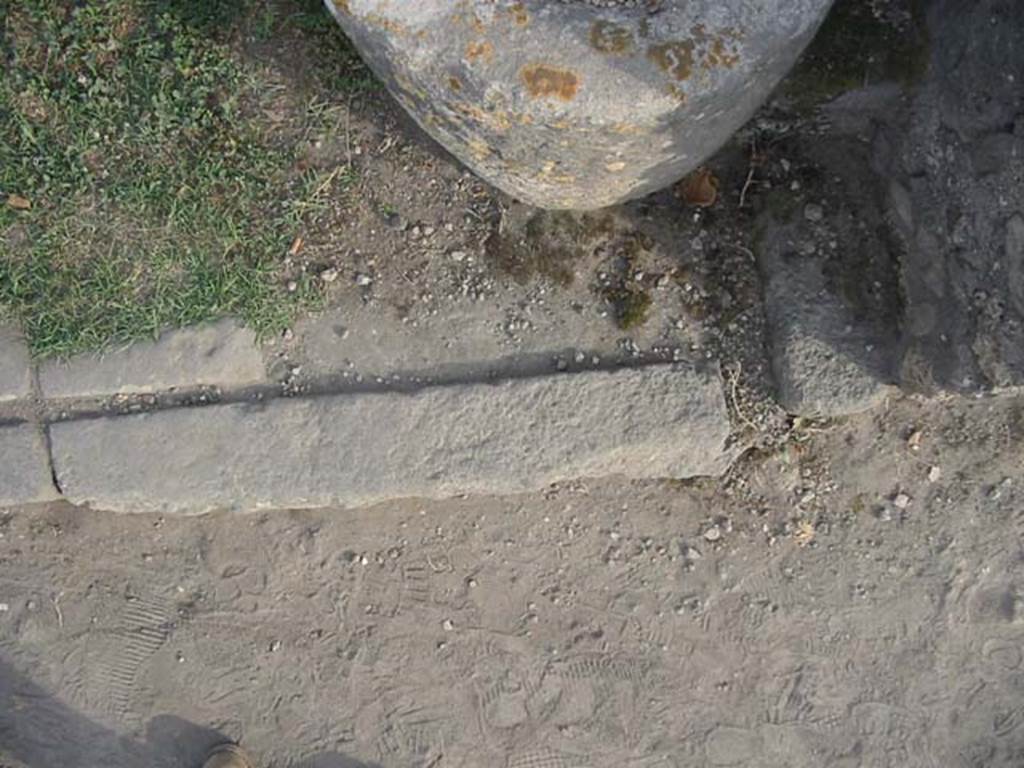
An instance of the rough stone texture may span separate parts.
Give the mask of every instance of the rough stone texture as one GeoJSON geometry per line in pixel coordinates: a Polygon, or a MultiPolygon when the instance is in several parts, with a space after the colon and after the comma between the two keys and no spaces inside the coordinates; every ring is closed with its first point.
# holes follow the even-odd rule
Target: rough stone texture
{"type": "Polygon", "coordinates": [[[40,367],[40,385],[44,398],[85,397],[118,394],[154,392],[176,388],[210,385],[238,387],[260,383],[265,379],[262,357],[253,332],[225,319],[218,323],[167,332],[154,342],[142,342],[111,352],[100,358],[85,354],[68,361],[49,361],[40,367]]]}
{"type": "Polygon", "coordinates": [[[0,507],[49,501],[55,499],[58,495],[54,487],[47,450],[42,435],[35,425],[0,427],[0,507]]]}
{"type": "Polygon", "coordinates": [[[876,167],[889,178],[889,204],[894,225],[904,241],[903,286],[906,299],[905,335],[901,377],[908,386],[921,391],[988,392],[1024,385],[1024,14],[1017,0],[986,0],[969,3],[946,0],[935,3],[929,18],[933,53],[929,75],[919,87],[904,123],[893,125],[876,140],[876,167]]]}
{"type": "Polygon", "coordinates": [[[678,180],[721,146],[750,116],[794,63],[831,5],[831,0],[768,0],[755,4],[719,0],[675,0],[602,8],[583,3],[559,3],[548,0],[475,0],[459,3],[443,0],[394,3],[387,0],[325,0],[362,55],[403,106],[423,128],[481,176],[525,202],[548,208],[596,208],[641,196],[678,180]]]}
{"type": "Polygon", "coordinates": [[[20,333],[12,326],[0,325],[0,402],[9,400],[25,398],[31,396],[31,362],[28,350],[20,333]]]}
{"type": "Polygon", "coordinates": [[[512,493],[536,489],[564,479],[610,475],[675,478],[721,474],[733,458],[728,418],[718,373],[671,366],[579,374],[430,389],[412,395],[385,393],[274,401],[260,406],[238,404],[55,424],[51,429],[54,463],[61,488],[70,501],[118,511],[201,512],[218,508],[246,509],[366,504],[399,497],[448,497],[465,492],[512,493]]]}
{"type": "Polygon", "coordinates": [[[827,277],[827,264],[820,255],[799,253],[799,243],[809,241],[799,225],[775,226],[768,222],[761,224],[765,232],[758,255],[765,282],[765,307],[771,335],[771,359],[780,404],[791,413],[806,416],[843,416],[868,410],[880,404],[894,390],[890,385],[894,337],[884,324],[860,316],[827,277]]]}

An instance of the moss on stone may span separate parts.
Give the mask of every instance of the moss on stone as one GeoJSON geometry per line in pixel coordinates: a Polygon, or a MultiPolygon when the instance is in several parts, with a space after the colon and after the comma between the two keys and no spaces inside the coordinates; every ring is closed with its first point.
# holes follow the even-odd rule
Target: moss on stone
{"type": "Polygon", "coordinates": [[[607,288],[603,294],[613,308],[616,323],[623,330],[629,330],[643,325],[647,320],[652,301],[650,294],[637,286],[628,285],[607,288]]]}

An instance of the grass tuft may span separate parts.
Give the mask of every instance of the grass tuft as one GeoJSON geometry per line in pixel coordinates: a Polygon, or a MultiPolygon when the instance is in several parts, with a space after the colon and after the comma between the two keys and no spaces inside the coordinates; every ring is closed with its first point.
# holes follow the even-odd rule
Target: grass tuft
{"type": "Polygon", "coordinates": [[[262,334],[279,332],[301,311],[317,306],[321,297],[314,280],[288,272],[289,245],[330,197],[343,192],[353,179],[349,168],[311,171],[300,162],[295,142],[284,141],[261,119],[266,71],[241,55],[236,40],[253,22],[310,27],[310,44],[333,49],[334,59],[324,59],[324,70],[341,73],[332,86],[364,90],[372,80],[329,17],[312,3],[214,2],[207,0],[19,0],[0,9],[0,309],[20,320],[36,356],[62,356],[156,334],[166,327],[187,325],[229,314],[238,316],[262,334]],[[30,202],[30,208],[5,204],[11,194],[30,202]]]}

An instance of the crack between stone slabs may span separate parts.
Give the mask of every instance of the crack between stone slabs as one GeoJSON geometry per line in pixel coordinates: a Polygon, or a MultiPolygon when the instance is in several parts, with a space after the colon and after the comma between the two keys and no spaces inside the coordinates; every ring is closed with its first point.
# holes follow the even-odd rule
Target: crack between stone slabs
{"type": "Polygon", "coordinates": [[[61,486],[55,466],[52,443],[50,434],[49,425],[44,423],[39,425],[42,433],[44,448],[47,458],[48,466],[52,483],[55,490],[59,496],[64,497],[64,492],[61,486]]]}
{"type": "Polygon", "coordinates": [[[583,373],[601,373],[678,365],[690,367],[698,371],[712,371],[718,380],[725,397],[724,383],[717,369],[718,360],[667,360],[661,357],[642,356],[628,360],[606,362],[596,366],[574,366],[563,371],[531,369],[491,374],[448,376],[403,374],[400,380],[388,379],[380,383],[371,376],[360,382],[342,380],[337,373],[315,378],[304,384],[301,391],[288,391],[279,383],[221,390],[215,387],[198,387],[168,392],[111,396],[84,400],[57,399],[42,401],[41,423],[45,426],[52,424],[242,403],[257,405],[278,400],[298,400],[337,396],[373,394],[413,394],[431,389],[459,386],[498,385],[504,382],[559,376],[572,376],[583,373]],[[122,397],[125,403],[119,408],[110,403],[122,397]]]}
{"type": "Polygon", "coordinates": [[[31,427],[36,430],[42,439],[49,473],[53,487],[59,497],[64,495],[58,481],[54,465],[45,402],[41,396],[39,377],[39,367],[36,360],[32,360],[30,366],[30,384],[28,397],[0,403],[0,428],[23,427],[31,427]]]}
{"type": "Polygon", "coordinates": [[[40,378],[40,369],[37,360],[33,359],[31,363],[30,379],[31,401],[36,417],[35,424],[37,429],[41,434],[49,472],[53,487],[59,497],[64,496],[55,467],[52,445],[42,392],[40,378]]]}

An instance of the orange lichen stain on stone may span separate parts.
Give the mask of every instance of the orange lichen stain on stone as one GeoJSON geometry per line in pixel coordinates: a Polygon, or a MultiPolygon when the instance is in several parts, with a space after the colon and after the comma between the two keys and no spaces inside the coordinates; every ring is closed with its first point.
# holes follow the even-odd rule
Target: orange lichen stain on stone
{"type": "Polygon", "coordinates": [[[673,83],[671,83],[666,86],[666,93],[675,99],[681,104],[686,104],[688,99],[687,93],[679,86],[673,83]]]}
{"type": "Polygon", "coordinates": [[[448,80],[448,84],[451,90],[458,92],[462,90],[462,83],[457,77],[453,76],[449,76],[448,80]]]}
{"type": "Polygon", "coordinates": [[[346,13],[350,13],[349,4],[349,0],[332,0],[333,5],[340,11],[346,13]]]}
{"type": "Polygon", "coordinates": [[[475,105],[462,102],[458,102],[451,105],[452,109],[461,114],[478,123],[486,123],[488,120],[488,115],[486,111],[475,105]]]}
{"type": "Polygon", "coordinates": [[[535,174],[535,178],[539,181],[546,183],[561,184],[572,184],[576,181],[575,176],[563,172],[559,173],[555,173],[559,164],[555,161],[548,160],[544,162],[540,170],[535,174]]]}
{"type": "Polygon", "coordinates": [[[691,29],[691,33],[698,46],[702,49],[701,65],[704,70],[708,70],[719,67],[731,69],[739,62],[739,57],[735,52],[728,49],[726,40],[735,41],[739,40],[739,33],[734,28],[730,27],[720,30],[718,34],[710,34],[703,24],[696,24],[691,29]]]}
{"type": "Polygon", "coordinates": [[[529,14],[523,3],[518,3],[518,2],[509,7],[509,12],[512,16],[514,23],[521,27],[524,27],[528,25],[530,20],[529,14]]]}
{"type": "Polygon", "coordinates": [[[648,58],[664,71],[676,80],[683,81],[689,79],[693,71],[695,46],[693,40],[686,40],[664,43],[650,47],[647,52],[648,58]]]}
{"type": "Polygon", "coordinates": [[[622,135],[634,135],[644,132],[641,127],[634,124],[626,123],[616,123],[611,126],[611,130],[615,133],[622,135]]]}
{"type": "Polygon", "coordinates": [[[739,62],[739,56],[735,53],[728,50],[722,38],[715,38],[711,43],[702,62],[703,68],[707,70],[716,67],[731,69],[739,62]]]}
{"type": "Polygon", "coordinates": [[[592,47],[601,52],[613,55],[626,55],[634,49],[634,40],[633,33],[626,27],[604,20],[598,20],[592,25],[590,33],[590,40],[592,47]]]}
{"type": "Polygon", "coordinates": [[[455,12],[450,17],[453,24],[457,25],[462,24],[470,28],[474,31],[479,34],[483,33],[486,28],[484,22],[480,19],[472,8],[465,7],[460,10],[455,12]]]}
{"type": "Polygon", "coordinates": [[[483,141],[481,139],[473,138],[468,141],[468,147],[476,159],[482,160],[491,155],[491,148],[483,141]]]}
{"type": "Polygon", "coordinates": [[[521,71],[521,77],[530,96],[534,98],[551,98],[567,102],[572,101],[578,93],[580,82],[578,75],[573,71],[541,63],[526,65],[521,71]]]}
{"type": "Polygon", "coordinates": [[[511,127],[512,123],[506,111],[499,109],[492,112],[472,104],[458,102],[451,105],[451,109],[479,125],[485,126],[496,132],[501,133],[505,132],[511,127]]]}
{"type": "Polygon", "coordinates": [[[492,126],[493,124],[494,129],[500,132],[506,132],[512,125],[512,120],[506,111],[502,110],[498,110],[490,114],[492,126]]]}
{"type": "Polygon", "coordinates": [[[617,173],[623,171],[628,165],[623,161],[616,161],[614,162],[610,162],[605,165],[606,170],[612,173],[617,173]]]}
{"type": "Polygon", "coordinates": [[[493,60],[494,48],[490,41],[482,41],[472,42],[467,45],[465,53],[465,58],[469,61],[474,63],[479,60],[488,63],[493,60]]]}
{"type": "Polygon", "coordinates": [[[397,35],[405,35],[407,32],[406,27],[399,22],[376,13],[371,13],[366,15],[363,19],[367,24],[381,28],[397,35]]]}

